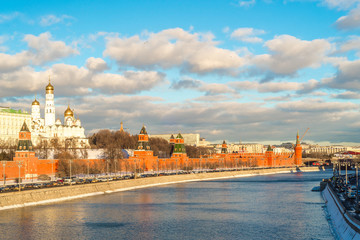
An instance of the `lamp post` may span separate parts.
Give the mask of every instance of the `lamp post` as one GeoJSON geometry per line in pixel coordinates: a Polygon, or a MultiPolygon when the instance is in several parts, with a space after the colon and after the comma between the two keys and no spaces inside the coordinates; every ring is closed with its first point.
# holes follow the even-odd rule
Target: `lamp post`
{"type": "Polygon", "coordinates": [[[348,184],[348,180],[347,167],[347,161],[346,159],[345,166],[345,170],[346,178],[345,176],[346,186],[348,184]]]}
{"type": "Polygon", "coordinates": [[[158,177],[159,173],[159,159],[157,159],[157,174],[156,174],[158,177]]]}
{"type": "Polygon", "coordinates": [[[20,182],[21,184],[21,169],[22,163],[21,162],[17,162],[17,163],[19,170],[19,176],[18,181],[19,185],[18,183],[19,187],[18,185],[19,188],[19,191],[21,191],[20,182]]]}
{"type": "Polygon", "coordinates": [[[115,173],[115,178],[117,175],[117,161],[118,160],[114,159],[114,163],[115,171],[114,169],[115,173]]]}
{"type": "Polygon", "coordinates": [[[175,159],[176,165],[176,176],[178,172],[178,168],[177,163],[178,159],[175,159]]]}
{"type": "Polygon", "coordinates": [[[2,165],[3,163],[3,185],[5,188],[6,180],[5,170],[6,166],[6,161],[3,161],[2,165]]]}
{"type": "Polygon", "coordinates": [[[87,159],[87,177],[89,177],[89,161],[91,160],[87,159]]]}
{"type": "Polygon", "coordinates": [[[107,176],[107,183],[109,180],[109,176],[108,178],[109,172],[109,161],[107,158],[106,162],[107,166],[106,178],[107,176]]]}
{"type": "Polygon", "coordinates": [[[136,165],[137,159],[134,159],[135,166],[134,173],[134,179],[136,179],[137,175],[136,177],[137,173],[136,175],[137,171],[136,169],[137,167],[137,163],[136,165]]]}
{"type": "MultiPolygon", "coordinates": [[[[52,175],[54,178],[55,181],[54,168],[54,159],[51,159],[52,169],[52,175]]],[[[32,173],[32,175],[33,175],[33,174],[32,173]]]]}
{"type": "Polygon", "coordinates": [[[356,162],[356,202],[355,209],[358,214],[359,210],[359,195],[358,197],[359,191],[358,172],[358,162],[356,162]]]}
{"type": "Polygon", "coordinates": [[[70,185],[72,185],[72,178],[71,180],[72,172],[72,165],[71,167],[72,163],[72,161],[70,158],[69,161],[70,169],[69,167],[70,172],[69,170],[70,185]]]}

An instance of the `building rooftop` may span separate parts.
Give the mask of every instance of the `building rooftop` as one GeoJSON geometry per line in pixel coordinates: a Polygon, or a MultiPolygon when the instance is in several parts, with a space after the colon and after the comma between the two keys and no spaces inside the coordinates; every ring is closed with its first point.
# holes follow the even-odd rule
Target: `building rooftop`
{"type": "Polygon", "coordinates": [[[7,113],[20,114],[24,114],[29,115],[29,113],[25,111],[19,110],[17,110],[9,108],[0,107],[0,112],[7,113]]]}

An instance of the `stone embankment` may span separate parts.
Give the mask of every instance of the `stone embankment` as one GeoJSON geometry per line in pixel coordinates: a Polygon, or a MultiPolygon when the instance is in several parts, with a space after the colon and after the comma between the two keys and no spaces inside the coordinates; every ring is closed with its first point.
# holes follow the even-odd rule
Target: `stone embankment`
{"type": "Polygon", "coordinates": [[[90,184],[68,186],[40,189],[19,192],[0,193],[0,210],[50,203],[67,200],[102,194],[155,186],[184,182],[208,180],[226,178],[234,178],[261,175],[283,173],[290,173],[302,171],[320,171],[319,167],[306,167],[302,168],[283,168],[263,169],[238,171],[218,172],[193,174],[175,175],[133,179],[90,184]]]}

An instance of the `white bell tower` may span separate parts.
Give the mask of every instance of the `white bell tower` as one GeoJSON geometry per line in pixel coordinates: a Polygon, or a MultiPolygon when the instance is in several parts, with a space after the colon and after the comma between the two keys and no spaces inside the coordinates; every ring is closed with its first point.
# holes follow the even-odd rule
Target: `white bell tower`
{"type": "Polygon", "coordinates": [[[55,124],[55,115],[54,96],[54,87],[51,85],[50,80],[50,76],[49,78],[49,83],[46,87],[46,92],[45,111],[45,126],[51,126],[55,124]]]}

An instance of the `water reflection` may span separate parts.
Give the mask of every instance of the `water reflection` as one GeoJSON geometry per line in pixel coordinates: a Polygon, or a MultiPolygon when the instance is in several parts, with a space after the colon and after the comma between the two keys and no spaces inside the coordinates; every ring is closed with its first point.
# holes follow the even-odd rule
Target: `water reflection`
{"type": "Polygon", "coordinates": [[[0,228],[3,235],[2,239],[329,239],[333,238],[329,229],[322,206],[323,202],[319,194],[310,191],[321,179],[331,175],[330,171],[319,173],[304,173],[271,175],[245,178],[185,183],[102,195],[50,205],[46,205],[9,210],[0,212],[0,228]]]}

